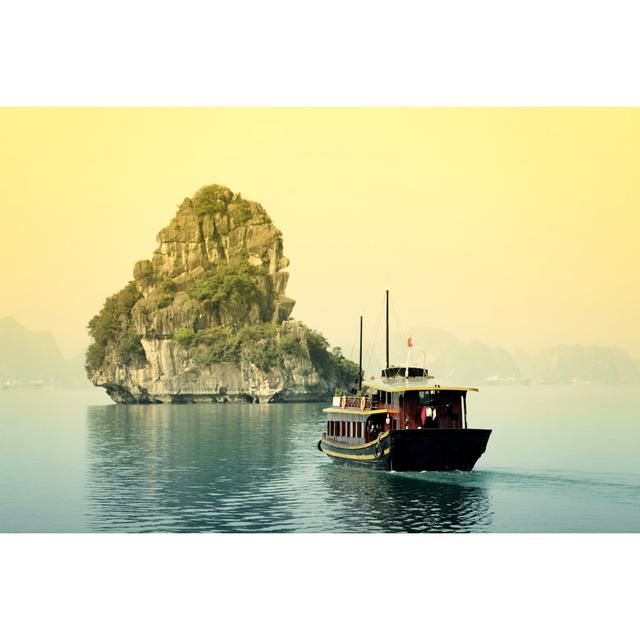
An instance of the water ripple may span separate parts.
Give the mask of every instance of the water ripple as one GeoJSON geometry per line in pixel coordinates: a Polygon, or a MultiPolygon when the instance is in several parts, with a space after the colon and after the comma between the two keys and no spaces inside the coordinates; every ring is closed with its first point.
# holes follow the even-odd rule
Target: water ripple
{"type": "MultiPolygon", "coordinates": [[[[93,407],[88,410],[88,519],[91,530],[108,531],[329,532],[476,532],[502,530],[546,530],[543,520],[530,514],[541,513],[540,500],[545,502],[547,520],[560,531],[566,524],[561,516],[569,501],[576,507],[591,491],[633,507],[630,522],[639,526],[638,479],[615,477],[586,479],[584,475],[517,471],[505,469],[483,470],[470,473],[386,473],[349,469],[334,464],[316,450],[315,443],[323,426],[317,405],[241,406],[195,405],[191,406],[93,407]],[[513,520],[505,519],[505,512],[521,515],[513,520]]],[[[585,526],[591,526],[592,512],[586,507],[585,526]]]]}

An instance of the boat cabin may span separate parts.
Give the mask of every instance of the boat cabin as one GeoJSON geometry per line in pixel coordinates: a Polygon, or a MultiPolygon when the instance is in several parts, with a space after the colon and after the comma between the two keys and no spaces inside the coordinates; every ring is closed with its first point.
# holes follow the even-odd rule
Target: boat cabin
{"type": "Polygon", "coordinates": [[[346,444],[360,444],[373,441],[383,432],[398,430],[443,429],[467,429],[466,395],[468,391],[477,391],[477,388],[436,384],[426,369],[411,367],[391,367],[384,370],[381,377],[362,382],[369,392],[363,395],[334,397],[333,406],[324,410],[328,414],[326,436],[346,444]]]}

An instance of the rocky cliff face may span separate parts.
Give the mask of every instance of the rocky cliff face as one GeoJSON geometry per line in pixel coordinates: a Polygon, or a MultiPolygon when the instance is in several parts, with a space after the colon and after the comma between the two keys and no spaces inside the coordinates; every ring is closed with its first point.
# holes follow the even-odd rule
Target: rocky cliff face
{"type": "Polygon", "coordinates": [[[108,299],[100,313],[89,322],[89,332],[94,341],[88,350],[86,366],[90,381],[103,388],[118,403],[222,401],[260,402],[325,399],[336,386],[350,386],[357,375],[357,366],[343,358],[338,349],[330,352],[324,337],[289,317],[295,303],[285,295],[288,260],[283,254],[283,237],[260,204],[246,200],[225,187],[213,185],[200,189],[193,197],[184,199],[171,223],[156,236],[159,244],[151,260],[143,260],[134,265],[133,280],[124,289],[108,299]]]}

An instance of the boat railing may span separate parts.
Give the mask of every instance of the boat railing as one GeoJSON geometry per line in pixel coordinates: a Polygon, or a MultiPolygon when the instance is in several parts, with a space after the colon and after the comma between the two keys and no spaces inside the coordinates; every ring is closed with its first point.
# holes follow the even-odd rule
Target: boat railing
{"type": "Polygon", "coordinates": [[[340,397],[340,407],[347,409],[351,409],[370,410],[375,407],[371,396],[350,396],[346,395],[340,397]]]}

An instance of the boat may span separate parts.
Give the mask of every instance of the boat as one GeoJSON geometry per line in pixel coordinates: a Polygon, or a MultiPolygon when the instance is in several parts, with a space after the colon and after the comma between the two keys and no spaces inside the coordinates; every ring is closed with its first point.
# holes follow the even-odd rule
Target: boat
{"type": "Polygon", "coordinates": [[[17,380],[7,380],[2,386],[3,389],[8,390],[38,390],[44,388],[45,382],[38,380],[31,380],[26,382],[17,380]]]}
{"type": "Polygon", "coordinates": [[[502,377],[495,373],[484,379],[484,383],[488,385],[529,385],[531,381],[529,378],[523,378],[515,376],[515,375],[507,377],[502,377]]]}
{"type": "MultiPolygon", "coordinates": [[[[322,409],[327,415],[326,429],[318,443],[318,448],[336,463],[354,467],[388,471],[471,471],[479,458],[485,451],[492,430],[484,428],[469,428],[467,420],[467,394],[478,391],[476,387],[461,386],[438,382],[426,368],[409,366],[409,355],[405,367],[389,366],[389,291],[386,295],[386,361],[381,376],[363,380],[362,371],[362,316],[360,320],[360,343],[359,374],[355,393],[334,396],[332,406],[322,409]]],[[[408,339],[408,350],[412,347],[411,338],[408,339]]]]}

